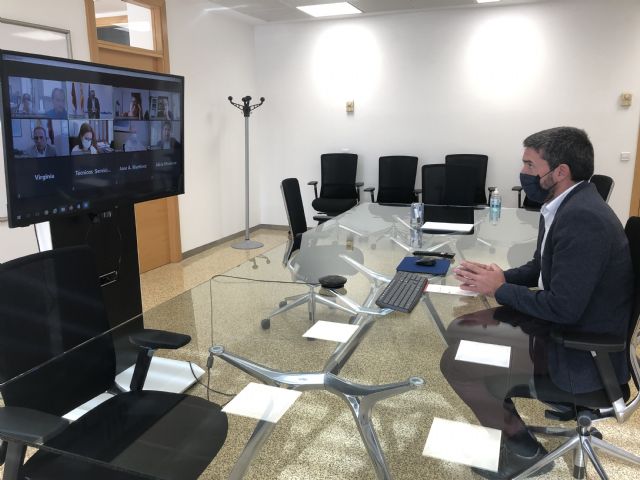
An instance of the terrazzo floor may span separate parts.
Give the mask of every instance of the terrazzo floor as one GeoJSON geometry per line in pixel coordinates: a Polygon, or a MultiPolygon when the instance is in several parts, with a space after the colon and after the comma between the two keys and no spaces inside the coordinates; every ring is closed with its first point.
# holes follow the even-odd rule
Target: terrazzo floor
{"type": "MultiPolygon", "coordinates": [[[[274,318],[268,331],[260,329],[260,319],[285,296],[304,292],[304,287],[281,283],[252,282],[219,277],[209,282],[210,277],[227,272],[232,275],[287,282],[290,278],[281,263],[287,232],[264,229],[252,233],[252,239],[265,243],[262,249],[246,251],[232,249],[230,241],[173,264],[142,274],[141,280],[145,325],[149,328],[163,328],[189,334],[193,340],[188,346],[165,356],[205,365],[209,345],[222,344],[228,350],[274,368],[290,370],[293,364],[298,371],[320,371],[336,345],[329,342],[306,340],[300,336],[309,326],[304,307],[274,318]]],[[[444,347],[425,304],[421,302],[410,316],[393,314],[375,322],[340,373],[342,377],[365,384],[379,384],[400,381],[414,375],[421,375],[427,383],[424,387],[381,401],[373,411],[373,422],[393,478],[397,480],[433,479],[479,479],[467,466],[422,456],[421,452],[434,416],[477,424],[472,412],[460,401],[437,368],[444,347]]],[[[341,398],[324,391],[305,392],[278,424],[244,476],[249,480],[375,479],[376,475],[349,410],[341,398]]],[[[256,425],[256,421],[230,415],[227,442],[201,478],[205,480],[226,479],[256,425]]],[[[640,417],[640,413],[621,426],[609,420],[598,425],[605,439],[640,456],[640,417]]],[[[211,387],[225,394],[237,393],[253,378],[217,359],[211,374],[211,387]]],[[[533,400],[516,400],[517,407],[527,424],[558,425],[544,418],[544,406],[533,400]]],[[[610,479],[640,479],[640,469],[603,455],[601,459],[610,479]]],[[[550,473],[537,477],[546,480],[571,478],[571,457],[555,461],[555,467],[550,473]]],[[[230,400],[228,395],[207,392],[204,386],[196,384],[188,390],[189,394],[207,397],[220,405],[230,400]]],[[[452,313],[458,315],[483,308],[479,303],[463,299],[452,313]]],[[[322,307],[321,319],[346,322],[348,315],[322,307]]],[[[350,281],[349,294],[361,299],[367,288],[366,282],[350,281]]],[[[558,440],[542,441],[549,450],[558,445],[558,440]]],[[[587,479],[599,478],[592,467],[588,468],[587,479]]]]}
{"type": "MultiPolygon", "coordinates": [[[[303,307],[274,318],[268,331],[259,328],[260,319],[285,296],[304,292],[304,288],[287,284],[257,283],[220,277],[211,282],[200,283],[219,273],[271,280],[291,280],[281,263],[286,234],[265,229],[257,232],[251,237],[266,244],[260,251],[237,251],[224,244],[174,265],[170,265],[141,275],[146,322],[147,327],[173,329],[192,335],[193,341],[175,356],[205,366],[208,346],[221,343],[229,351],[273,368],[311,372],[320,371],[336,345],[329,342],[306,340],[300,336],[309,326],[303,307]]],[[[403,380],[418,374],[427,380],[425,387],[381,401],[373,411],[373,422],[394,479],[480,478],[466,466],[421,456],[434,416],[477,424],[477,420],[451,389],[437,367],[444,348],[433,322],[424,321],[430,317],[426,306],[421,302],[410,316],[392,314],[374,324],[340,373],[341,377],[364,384],[384,384],[403,380]]],[[[376,479],[375,473],[349,410],[340,398],[325,391],[310,391],[304,393],[277,425],[272,434],[252,463],[244,478],[253,480],[288,479],[376,479]]],[[[209,480],[229,478],[229,474],[257,421],[230,415],[229,435],[224,447],[201,478],[209,480]]],[[[640,455],[640,418],[640,414],[620,427],[610,420],[597,425],[607,441],[640,455]]],[[[211,375],[211,387],[227,393],[238,393],[253,378],[217,359],[211,375]]],[[[558,425],[544,418],[544,405],[532,400],[516,400],[517,408],[528,425],[558,425]]],[[[610,479],[640,478],[640,469],[602,454],[601,458],[610,479]]],[[[572,459],[567,456],[555,462],[555,467],[550,473],[536,477],[543,479],[570,479],[572,459]]],[[[483,308],[480,303],[464,300],[452,311],[456,316],[483,308]]],[[[321,319],[346,322],[348,315],[321,307],[321,319]]],[[[368,287],[365,281],[353,284],[350,279],[349,293],[361,298],[368,287]]],[[[197,385],[188,390],[192,395],[206,396],[205,387],[197,385]]],[[[211,400],[222,405],[230,398],[212,392],[211,400]]],[[[560,444],[557,439],[541,439],[549,450],[560,444]]],[[[588,467],[587,479],[598,478],[593,468],[588,467]]]]}

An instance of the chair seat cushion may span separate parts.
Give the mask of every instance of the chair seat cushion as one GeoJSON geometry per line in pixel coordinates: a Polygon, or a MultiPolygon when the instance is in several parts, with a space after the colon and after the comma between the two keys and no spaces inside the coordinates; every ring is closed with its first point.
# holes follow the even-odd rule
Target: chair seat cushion
{"type": "MultiPolygon", "coordinates": [[[[117,395],[92,410],[67,427],[63,432],[44,445],[77,454],[95,460],[135,471],[140,471],[158,478],[184,480],[198,478],[223,445],[226,438],[228,426],[227,418],[218,405],[201,398],[182,394],[152,391],[139,391],[117,395]],[[176,439],[186,439],[182,444],[176,444],[176,439]]],[[[103,466],[40,450],[24,466],[25,477],[32,479],[68,479],[73,478],[102,479],[139,478],[135,475],[121,474],[103,466]]]]}
{"type": "Polygon", "coordinates": [[[328,275],[319,278],[320,285],[324,288],[329,289],[339,289],[343,288],[347,281],[345,277],[338,275],[328,275]]]}
{"type": "Polygon", "coordinates": [[[357,199],[353,198],[341,199],[321,198],[317,198],[312,201],[312,207],[317,211],[336,215],[344,212],[355,206],[357,203],[357,199]]]}

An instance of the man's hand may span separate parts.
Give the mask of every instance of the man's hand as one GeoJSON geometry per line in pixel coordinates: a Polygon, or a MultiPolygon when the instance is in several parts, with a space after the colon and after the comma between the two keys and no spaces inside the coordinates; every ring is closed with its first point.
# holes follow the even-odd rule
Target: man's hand
{"type": "Polygon", "coordinates": [[[461,282],[460,289],[467,290],[491,296],[494,296],[496,291],[505,281],[503,270],[495,264],[487,265],[475,262],[463,261],[460,266],[454,269],[455,278],[461,282]]]}

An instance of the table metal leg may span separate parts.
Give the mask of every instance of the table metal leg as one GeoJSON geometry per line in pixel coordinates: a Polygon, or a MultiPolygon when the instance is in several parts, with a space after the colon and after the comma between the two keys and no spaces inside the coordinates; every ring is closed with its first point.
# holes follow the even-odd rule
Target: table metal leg
{"type": "MultiPolygon", "coordinates": [[[[391,476],[371,420],[372,409],[378,401],[424,385],[424,380],[419,377],[412,377],[405,381],[391,384],[370,386],[357,384],[342,379],[331,373],[323,372],[287,372],[271,369],[225,351],[222,346],[210,347],[210,353],[269,385],[303,391],[308,390],[325,390],[343,398],[350,408],[364,444],[371,459],[378,478],[382,480],[390,480],[391,476]]],[[[275,425],[263,425],[267,422],[260,422],[232,471],[231,478],[238,479],[242,478],[252,460],[271,434],[275,425]]]]}

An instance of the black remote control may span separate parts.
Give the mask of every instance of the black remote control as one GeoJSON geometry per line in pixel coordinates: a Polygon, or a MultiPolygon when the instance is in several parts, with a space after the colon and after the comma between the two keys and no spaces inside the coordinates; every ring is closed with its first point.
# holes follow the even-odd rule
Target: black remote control
{"type": "Polygon", "coordinates": [[[446,252],[424,251],[414,251],[413,254],[415,256],[427,256],[440,257],[445,258],[452,259],[455,257],[455,253],[446,252]]]}

